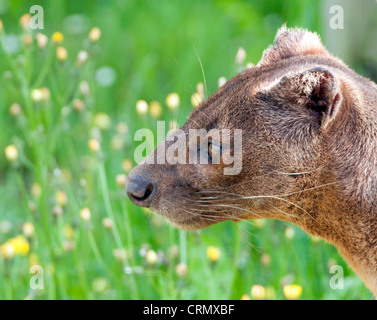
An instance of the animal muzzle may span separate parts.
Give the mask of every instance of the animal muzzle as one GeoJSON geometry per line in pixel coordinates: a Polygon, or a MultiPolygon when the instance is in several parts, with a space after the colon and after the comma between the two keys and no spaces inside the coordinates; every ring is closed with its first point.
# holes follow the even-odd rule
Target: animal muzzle
{"type": "Polygon", "coordinates": [[[135,204],[142,207],[149,207],[156,193],[156,183],[147,178],[144,177],[138,174],[133,174],[131,170],[131,174],[127,177],[126,188],[127,194],[131,201],[135,204]]]}

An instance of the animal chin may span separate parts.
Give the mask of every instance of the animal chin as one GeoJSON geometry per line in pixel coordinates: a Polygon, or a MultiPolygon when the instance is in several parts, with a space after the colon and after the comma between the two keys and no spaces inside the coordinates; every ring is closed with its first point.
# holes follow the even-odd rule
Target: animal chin
{"type": "Polygon", "coordinates": [[[167,218],[167,220],[173,227],[185,230],[197,230],[205,228],[213,224],[214,224],[214,222],[206,221],[199,218],[193,218],[188,220],[180,221],[175,220],[167,218]]]}
{"type": "Polygon", "coordinates": [[[158,210],[154,210],[152,211],[161,216],[171,225],[176,228],[187,230],[196,230],[205,228],[213,224],[217,223],[217,221],[207,220],[198,216],[190,216],[185,213],[181,213],[170,211],[171,212],[166,212],[158,210]]]}

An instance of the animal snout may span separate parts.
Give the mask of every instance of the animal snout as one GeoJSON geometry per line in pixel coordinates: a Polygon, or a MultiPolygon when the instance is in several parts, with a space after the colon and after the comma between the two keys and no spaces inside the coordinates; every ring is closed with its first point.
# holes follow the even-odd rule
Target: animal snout
{"type": "Polygon", "coordinates": [[[151,203],[156,190],[156,184],[152,181],[139,175],[134,176],[129,176],[126,183],[126,188],[127,194],[131,201],[137,205],[143,207],[149,207],[151,203]]]}

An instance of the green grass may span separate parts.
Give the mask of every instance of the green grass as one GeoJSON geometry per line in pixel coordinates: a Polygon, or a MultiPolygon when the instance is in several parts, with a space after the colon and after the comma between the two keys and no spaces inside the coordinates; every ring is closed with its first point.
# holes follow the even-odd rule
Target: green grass
{"type": "Polygon", "coordinates": [[[19,42],[18,52],[8,54],[1,39],[0,70],[3,80],[0,90],[0,150],[13,143],[19,152],[16,162],[8,162],[2,150],[0,156],[0,245],[21,234],[24,223],[31,222],[36,230],[28,239],[30,246],[27,254],[6,258],[0,253],[0,299],[23,299],[27,297],[37,299],[239,299],[257,283],[269,288],[269,299],[283,299],[283,285],[293,283],[303,287],[301,299],[371,299],[371,294],[348,267],[333,247],[315,240],[294,226],[294,238],[285,237],[285,230],[293,227],[277,221],[266,221],[262,224],[226,222],[197,232],[183,232],[166,225],[159,217],[147,214],[127,199],[123,188],[116,184],[116,175],[123,173],[122,162],[126,159],[133,161],[134,132],[141,127],[156,128],[156,120],[149,115],[139,116],[135,108],[136,100],[159,101],[163,106],[162,120],[178,119],[181,125],[192,110],[190,99],[198,82],[204,81],[197,53],[203,65],[209,94],[216,90],[218,77],[224,76],[228,79],[239,71],[234,58],[239,47],[244,47],[248,54],[245,62],[257,63],[263,51],[272,41],[277,28],[286,21],[289,26],[300,26],[321,32],[320,7],[312,1],[283,1],[276,3],[261,1],[113,1],[40,1],[45,13],[45,33],[49,38],[49,45],[41,51],[35,43],[35,31],[31,32],[34,44],[25,47],[22,39],[24,32],[18,22],[21,15],[30,9],[25,1],[12,1],[9,8],[0,8],[5,31],[1,37],[16,35],[19,42]],[[331,290],[329,267],[332,263],[344,267],[345,285],[344,290],[331,290]],[[57,61],[51,36],[54,31],[63,31],[64,40],[62,44],[68,51],[68,59],[63,62],[57,61]],[[33,275],[28,270],[36,262],[44,269],[44,290],[31,290],[29,282],[33,275]],[[105,65],[115,72],[116,78],[110,86],[103,87],[96,71],[105,65]],[[181,104],[179,112],[171,113],[163,102],[171,91],[180,94],[181,104]],[[31,99],[31,89],[49,87],[50,99],[37,103],[31,99]],[[98,124],[94,116],[100,112],[107,113],[112,124],[106,129],[94,129],[98,124]],[[149,266],[142,252],[147,247],[159,253],[159,263],[149,266]],[[101,28],[102,36],[98,42],[90,43],[86,37],[93,26],[101,28]],[[221,250],[220,258],[215,264],[209,261],[206,251],[210,245],[221,250]],[[89,55],[88,61],[80,67],[76,65],[77,52],[85,49],[89,55]],[[92,137],[100,137],[101,150],[93,153],[87,145],[92,137]],[[181,261],[187,264],[188,274],[183,278],[176,273],[176,267],[181,261]],[[56,216],[59,190],[67,196],[66,204],[60,200],[62,216],[56,216]],[[12,103],[19,103],[23,112],[15,117],[8,112],[12,103]],[[82,220],[79,213],[85,206],[91,210],[91,220],[82,220]],[[83,80],[89,84],[90,93],[84,96],[78,86],[83,80]],[[114,255],[114,249],[124,249],[128,254],[120,261],[114,255]],[[81,99],[85,105],[84,111],[74,110],[75,99],[81,99]],[[128,133],[117,133],[118,123],[127,123],[128,133]],[[104,218],[109,218],[115,223],[111,230],[101,224],[104,218]],[[122,148],[113,148],[114,135],[123,142],[122,148]],[[35,191],[36,182],[41,193],[35,191]]]}

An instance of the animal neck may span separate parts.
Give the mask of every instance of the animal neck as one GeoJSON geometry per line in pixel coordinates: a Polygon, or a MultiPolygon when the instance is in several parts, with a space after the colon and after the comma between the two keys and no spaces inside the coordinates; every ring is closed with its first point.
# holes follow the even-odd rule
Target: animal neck
{"type": "MultiPolygon", "coordinates": [[[[336,182],[334,187],[322,192],[321,196],[322,200],[317,203],[318,212],[315,227],[311,228],[314,233],[336,246],[346,261],[362,279],[370,290],[377,296],[377,182],[377,172],[376,168],[377,158],[377,114],[375,106],[370,100],[370,95],[358,95],[353,93],[351,98],[346,99],[344,114],[324,138],[325,151],[328,171],[321,177],[322,181],[336,182]],[[357,106],[364,106],[358,110],[357,106]]],[[[377,91],[373,89],[373,94],[377,99],[377,91]]]]}
{"type": "MultiPolygon", "coordinates": [[[[340,197],[330,196],[325,198],[315,205],[317,212],[314,220],[310,219],[306,219],[300,226],[309,233],[317,236],[334,245],[346,261],[364,282],[377,298],[377,221],[375,213],[367,212],[363,211],[357,206],[341,200],[340,197]]],[[[328,191],[328,195],[331,195],[331,191],[328,191]]]]}

